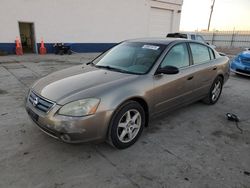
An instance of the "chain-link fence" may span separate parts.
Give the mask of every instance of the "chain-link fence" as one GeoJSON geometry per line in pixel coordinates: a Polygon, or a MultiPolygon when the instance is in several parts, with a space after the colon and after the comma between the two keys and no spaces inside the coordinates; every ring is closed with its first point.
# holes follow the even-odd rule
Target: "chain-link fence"
{"type": "Polygon", "coordinates": [[[201,34],[207,42],[208,42],[218,47],[238,48],[250,48],[250,31],[217,31],[207,32],[203,31],[201,32],[197,32],[197,34],[201,34]]]}

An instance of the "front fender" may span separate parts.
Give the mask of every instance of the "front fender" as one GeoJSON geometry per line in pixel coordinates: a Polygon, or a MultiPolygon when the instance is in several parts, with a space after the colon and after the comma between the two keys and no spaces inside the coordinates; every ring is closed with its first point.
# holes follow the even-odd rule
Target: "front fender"
{"type": "Polygon", "coordinates": [[[107,109],[111,110],[115,110],[122,104],[126,101],[135,98],[139,98],[143,100],[147,103],[149,111],[149,114],[153,109],[155,98],[155,94],[153,88],[153,81],[151,76],[147,76],[147,77],[143,76],[143,77],[136,80],[133,80],[123,85],[116,86],[116,87],[112,89],[112,92],[108,92],[104,95],[101,98],[102,102],[101,102],[107,109]]]}

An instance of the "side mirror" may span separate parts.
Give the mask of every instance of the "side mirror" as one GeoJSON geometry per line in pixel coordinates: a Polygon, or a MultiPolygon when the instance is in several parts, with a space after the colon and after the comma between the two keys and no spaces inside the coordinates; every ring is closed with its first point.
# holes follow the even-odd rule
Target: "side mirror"
{"type": "Polygon", "coordinates": [[[210,45],[210,43],[208,42],[205,43],[208,45],[210,45]]]}
{"type": "Polygon", "coordinates": [[[166,66],[162,68],[158,68],[155,74],[178,74],[179,73],[179,69],[177,67],[173,66],[166,66]]]}

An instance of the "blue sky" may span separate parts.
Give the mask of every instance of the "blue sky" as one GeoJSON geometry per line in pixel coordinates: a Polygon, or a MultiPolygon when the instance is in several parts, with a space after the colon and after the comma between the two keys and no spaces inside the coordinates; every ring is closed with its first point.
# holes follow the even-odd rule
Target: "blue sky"
{"type": "MultiPolygon", "coordinates": [[[[237,30],[250,30],[250,0],[216,0],[212,19],[210,28],[211,30],[215,29],[220,30],[233,30],[234,28],[237,30]]],[[[212,4],[212,0],[184,0],[182,10],[180,30],[184,30],[191,31],[198,29],[199,30],[207,28],[210,11],[210,8],[212,4]]]]}

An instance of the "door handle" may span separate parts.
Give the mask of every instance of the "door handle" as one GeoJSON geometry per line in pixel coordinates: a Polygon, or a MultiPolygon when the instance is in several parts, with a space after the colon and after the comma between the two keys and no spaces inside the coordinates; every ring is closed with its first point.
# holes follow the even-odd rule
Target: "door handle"
{"type": "Polygon", "coordinates": [[[216,65],[214,68],[213,66],[213,70],[217,70],[217,69],[216,65]]]}
{"type": "Polygon", "coordinates": [[[191,76],[186,79],[188,80],[192,80],[194,76],[191,76]]]}

